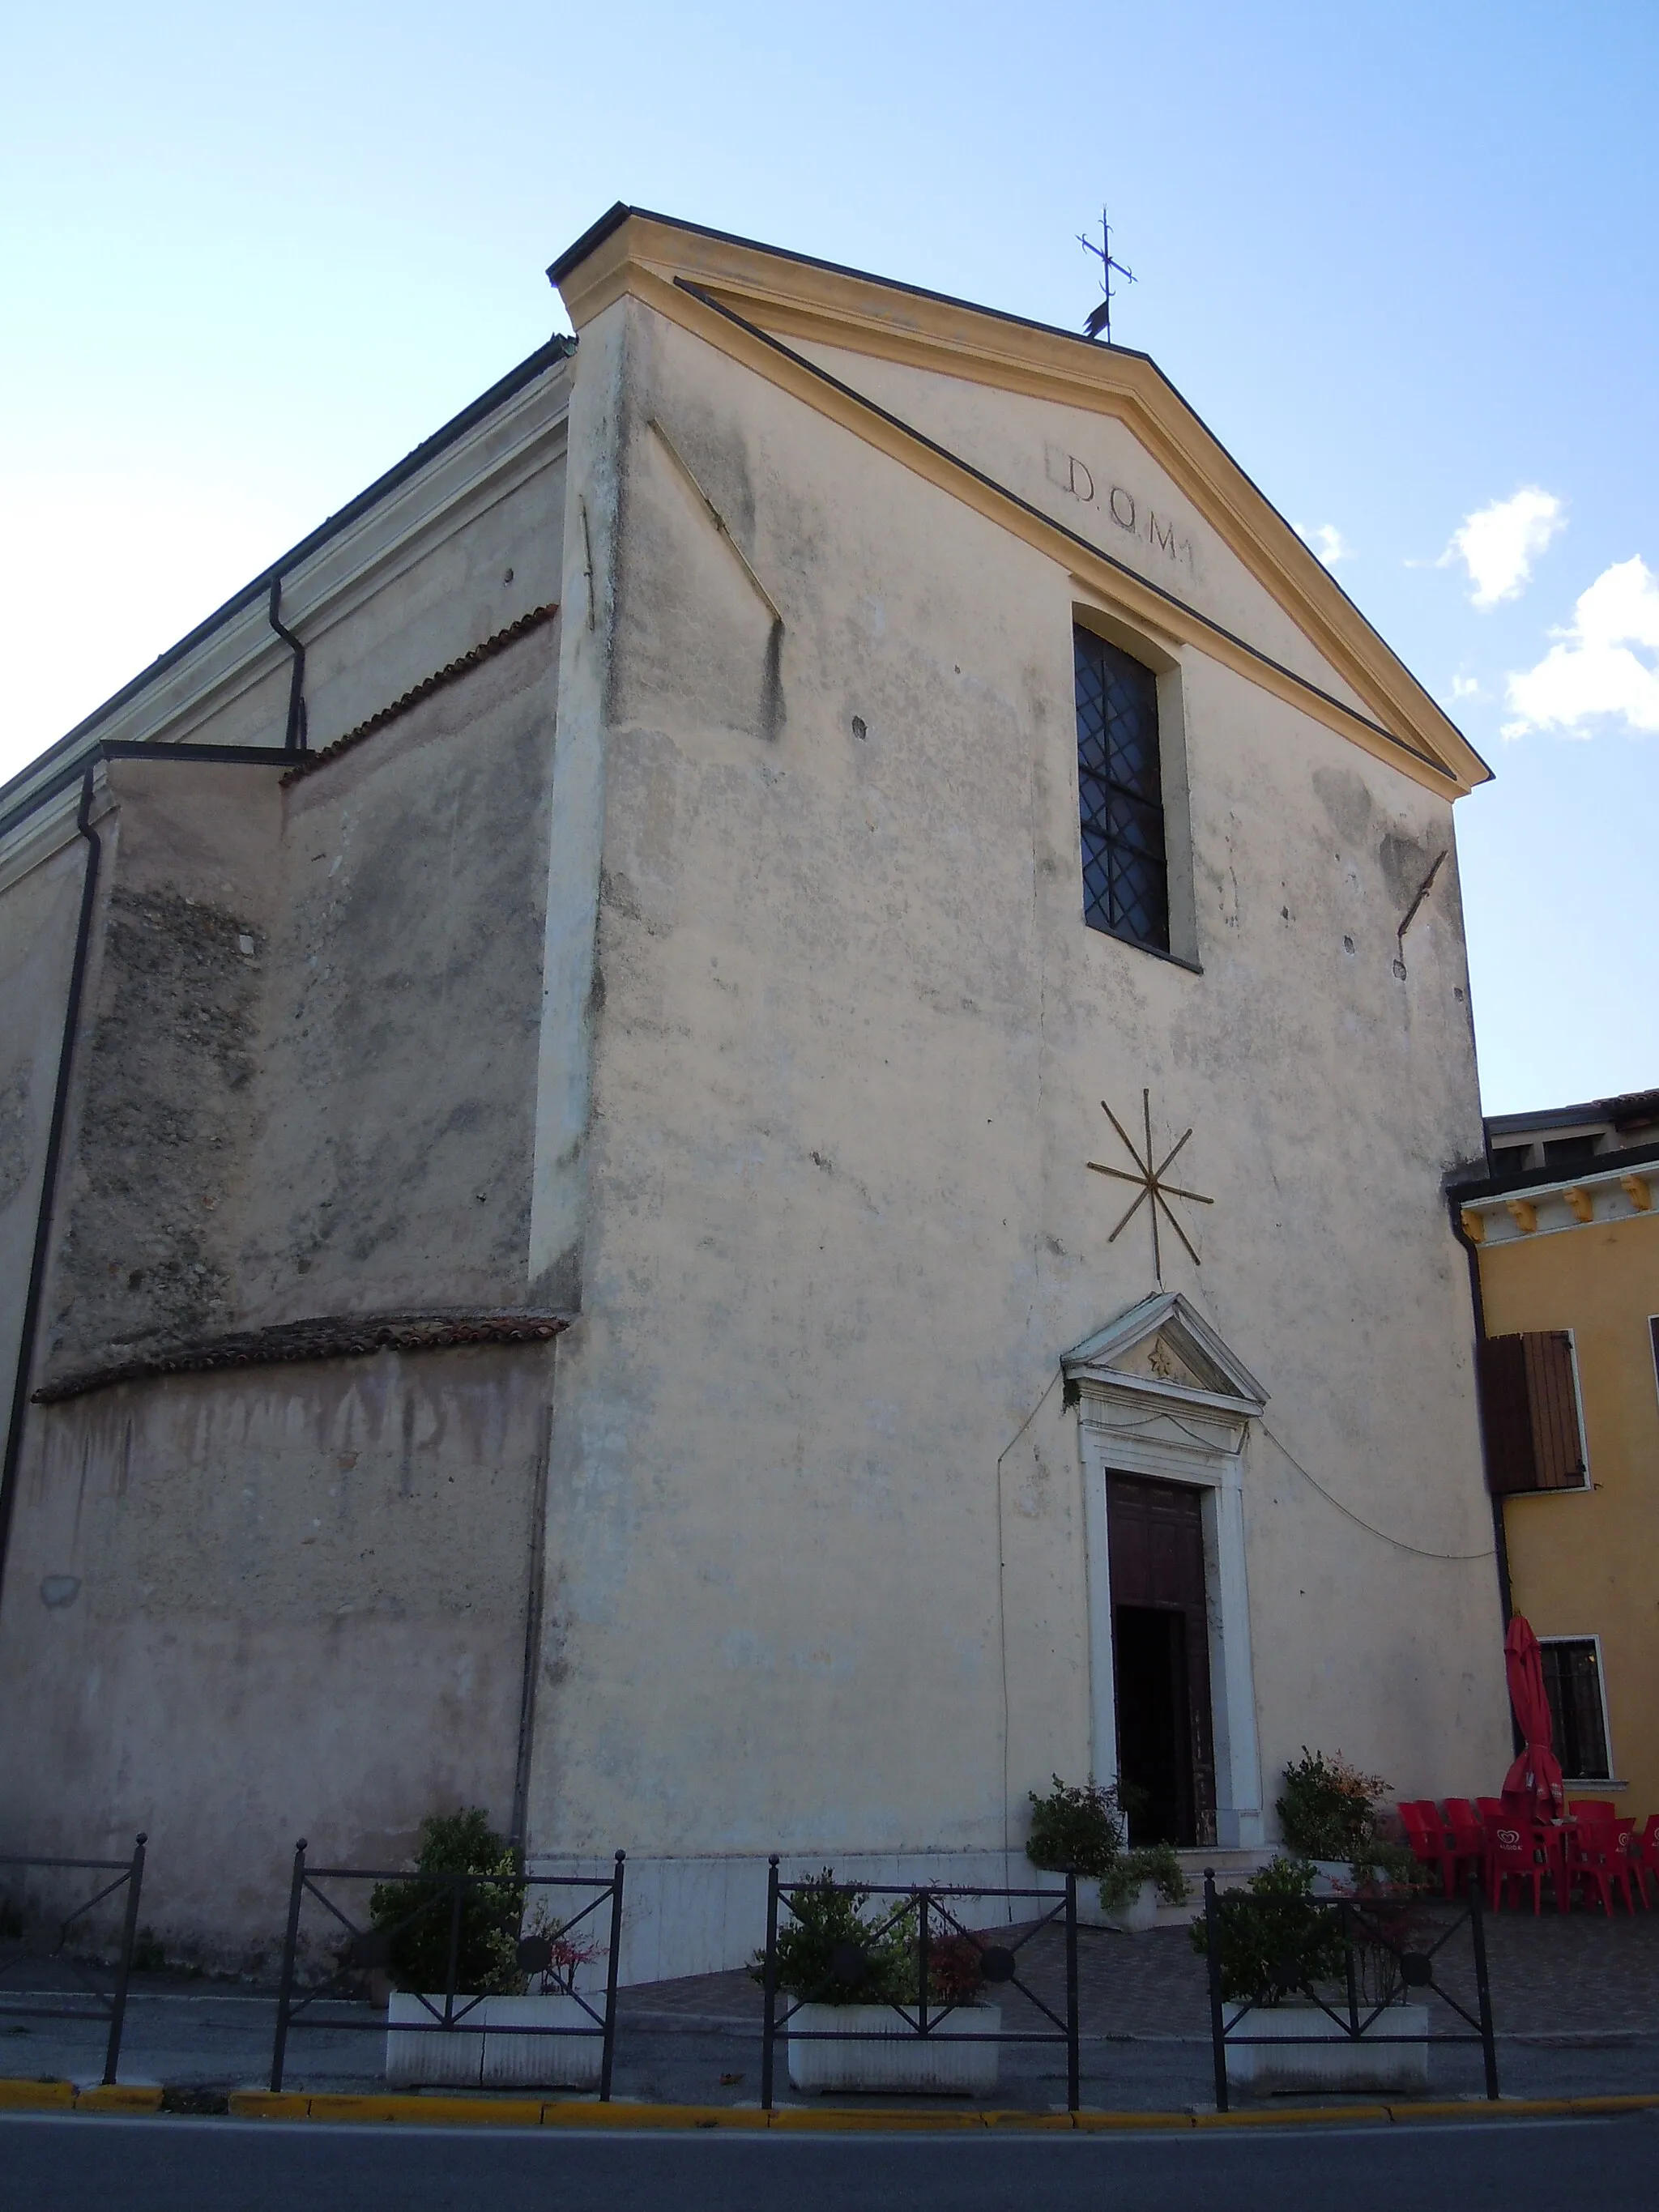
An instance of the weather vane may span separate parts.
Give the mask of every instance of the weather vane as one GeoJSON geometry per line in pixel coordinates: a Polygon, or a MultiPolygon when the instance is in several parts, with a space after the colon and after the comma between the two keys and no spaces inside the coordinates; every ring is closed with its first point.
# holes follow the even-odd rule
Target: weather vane
{"type": "Polygon", "coordinates": [[[1079,234],[1079,243],[1100,262],[1103,297],[1086,317],[1084,327],[1086,335],[1092,340],[1103,336],[1108,345],[1111,343],[1111,308],[1114,294],[1111,280],[1114,271],[1130,283],[1136,282],[1132,271],[1113,256],[1110,248],[1110,230],[1104,206],[1102,211],[1102,242],[1097,246],[1087,234],[1079,234]]]}

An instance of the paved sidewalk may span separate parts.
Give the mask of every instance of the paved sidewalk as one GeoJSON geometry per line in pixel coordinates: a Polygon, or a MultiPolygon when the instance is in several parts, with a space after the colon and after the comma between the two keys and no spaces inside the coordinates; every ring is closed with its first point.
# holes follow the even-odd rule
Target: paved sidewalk
{"type": "MultiPolygon", "coordinates": [[[[1659,2092],[1659,1913],[1604,1918],[1579,1911],[1565,1918],[1507,1914],[1486,1922],[1501,2080],[1504,2094],[1534,2098],[1659,2092]]],[[[1171,2110],[1213,2101],[1205,1970],[1181,1929],[1127,1936],[1087,1929],[1079,1936],[1083,2102],[1104,2110],[1171,2110]]],[[[620,1996],[614,2093],[620,2099],[683,2104],[755,2104],[760,2094],[762,1993],[744,1972],[732,1972],[625,1990],[620,1996]]],[[[273,1993],[230,1984],[135,1975],[121,2066],[122,2079],[215,2093],[267,2082],[275,2010],[273,1993]]],[[[321,2010],[295,2026],[285,2081],[291,2088],[372,2091],[384,2087],[381,2018],[365,2006],[321,2010]]],[[[8,2010],[22,1996],[15,1974],[0,1989],[0,2076],[96,2080],[101,2070],[104,2038],[100,2024],[25,2018],[8,2010]]],[[[1058,2045],[1006,2046],[996,2107],[1041,2111],[1066,2102],[1066,2051],[1058,2045]]],[[[1063,2016],[1063,1953],[1058,1935],[1043,1934],[1022,1954],[1034,1992],[1063,2016]]],[[[1482,2083],[1478,2047],[1431,2052],[1431,2096],[1477,2094],[1482,2083]]],[[[1448,1945],[1444,1979],[1474,2009],[1467,1935],[1448,1945]]],[[[1042,2017],[1015,1994],[1004,2003],[1006,2027],[1046,2028],[1042,2017]]],[[[1434,2033],[1462,2026],[1446,2008],[1434,2005],[1434,2033]]],[[[788,2095],[781,2051],[776,2094],[788,2095]]],[[[848,2097],[832,2101],[854,2106],[891,2101],[848,2097]]]]}

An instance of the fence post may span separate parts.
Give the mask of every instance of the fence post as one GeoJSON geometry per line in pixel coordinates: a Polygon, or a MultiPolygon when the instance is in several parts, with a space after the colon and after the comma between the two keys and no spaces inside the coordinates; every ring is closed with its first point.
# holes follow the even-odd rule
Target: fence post
{"type": "Polygon", "coordinates": [[[928,1989],[930,1972],[930,1926],[931,1900],[930,1893],[924,1888],[919,1892],[917,1899],[921,1915],[918,1943],[919,2008],[918,2031],[924,2037],[928,2032],[928,1989]]]}
{"type": "Polygon", "coordinates": [[[1206,1868],[1204,1892],[1207,1969],[1217,2112],[1224,2112],[1229,2109],[1224,2028],[1222,1996],[1217,1904],[1213,1869],[1206,1868]]]}
{"type": "Polygon", "coordinates": [[[772,1854],[769,1862],[767,1921],[763,1982],[764,2013],[761,2104],[763,2111],[770,2112],[773,2106],[774,2047],[775,2027],[777,1919],[779,1899],[779,1856],[772,1854]]]}
{"type": "MultiPolygon", "coordinates": [[[[447,2030],[454,2025],[454,2001],[457,1991],[460,1941],[465,1891],[467,1877],[463,1874],[453,1874],[448,1877],[451,1886],[452,1901],[444,2005],[443,2025],[447,2030]]],[[[486,2024],[481,2020],[480,2027],[486,2024]]]]}
{"type": "Polygon", "coordinates": [[[281,1980],[272,2059],[270,2087],[273,2093],[281,2092],[297,1947],[297,1941],[305,1877],[306,1838],[301,1838],[296,1844],[287,1924],[283,1948],[281,1980]]]}
{"type": "Polygon", "coordinates": [[[1066,1945],[1067,2058],[1068,2069],[1068,2111],[1078,2112],[1080,2103],[1080,2064],[1077,1932],[1077,1877],[1074,1870],[1068,1870],[1066,1876],[1066,1945]]]}
{"type": "Polygon", "coordinates": [[[1488,2100],[1498,2100],[1499,2090],[1484,1927],[1484,1907],[1478,1869],[1469,1869],[1468,1884],[1472,1939],[1475,1968],[1486,2093],[1488,2100]]]}
{"type": "Polygon", "coordinates": [[[617,1994],[618,1975],[625,1853],[620,1850],[616,1852],[611,1899],[610,1948],[599,2098],[601,2102],[609,2101],[611,2093],[617,1994]]]}
{"type": "Polygon", "coordinates": [[[1340,1928],[1344,1943],[1346,1992],[1349,2016],[1349,2033],[1352,2038],[1358,2039],[1359,2033],[1358,2008],[1353,1926],[1353,1910],[1349,1899],[1340,1900],[1340,1928]]]}
{"type": "Polygon", "coordinates": [[[107,2087],[116,2082],[125,2008],[137,1928],[147,1840],[146,1833],[137,1833],[127,1879],[128,1891],[115,1989],[112,1998],[111,2021],[103,2081],[107,2087]]]}

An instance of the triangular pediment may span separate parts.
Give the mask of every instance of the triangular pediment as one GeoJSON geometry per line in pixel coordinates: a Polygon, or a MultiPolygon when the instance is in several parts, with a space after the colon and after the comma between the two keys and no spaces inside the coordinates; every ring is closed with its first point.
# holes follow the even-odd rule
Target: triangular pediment
{"type": "Polygon", "coordinates": [[[1085,591],[1161,636],[1194,644],[1440,795],[1455,798],[1491,773],[1448,716],[1361,615],[1328,571],[1148,357],[1018,318],[618,204],[549,270],[578,331],[627,292],[1064,563],[1085,591]],[[1338,678],[1342,698],[1242,637],[1215,615],[1129,569],[974,460],[799,352],[802,344],[916,368],[1118,421],[1338,678]]]}
{"type": "Polygon", "coordinates": [[[1065,1355],[1061,1364],[1068,1382],[1092,1381],[1117,1387],[1138,1386],[1150,1395],[1173,1395],[1224,1401],[1231,1409],[1260,1415],[1269,1394],[1182,1293],[1171,1291],[1146,1297],[1065,1355]]]}

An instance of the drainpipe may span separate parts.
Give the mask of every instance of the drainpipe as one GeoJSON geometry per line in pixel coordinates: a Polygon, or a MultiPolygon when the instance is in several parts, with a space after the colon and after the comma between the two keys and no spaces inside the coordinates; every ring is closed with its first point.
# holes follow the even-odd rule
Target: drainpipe
{"type": "Polygon", "coordinates": [[[282,579],[280,574],[271,579],[268,614],[270,628],[289,648],[294,657],[283,749],[293,753],[307,750],[307,720],[304,692],[305,647],[301,639],[283,623],[280,617],[282,579]]]}
{"type": "MultiPolygon", "coordinates": [[[[1513,1608],[1503,1498],[1492,1491],[1483,1418],[1481,1427],[1482,1456],[1492,1516],[1495,1551],[1503,1620],[1507,1632],[1513,1608]]],[[[1477,1346],[1487,1340],[1478,1248],[1462,1226],[1462,1210],[1455,1199],[1448,1200],[1453,1233],[1464,1249],[1468,1262],[1477,1346]]],[[[1477,1364],[1477,1392],[1479,1389],[1479,1370],[1477,1364]]]]}
{"type": "Polygon", "coordinates": [[[0,1462],[0,1595],[3,1598],[18,1469],[21,1460],[30,1380],[45,1285],[60,1158],[68,1115],[70,1082],[100,869],[101,842],[89,819],[94,793],[95,767],[87,767],[76,818],[76,831],[88,846],[52,1107],[43,1165],[41,1191],[21,1328],[15,1376],[3,1458],[0,1462]]]}

